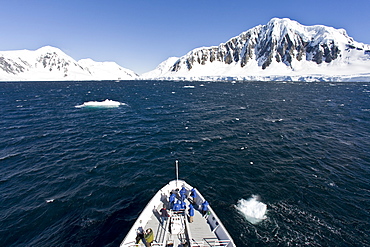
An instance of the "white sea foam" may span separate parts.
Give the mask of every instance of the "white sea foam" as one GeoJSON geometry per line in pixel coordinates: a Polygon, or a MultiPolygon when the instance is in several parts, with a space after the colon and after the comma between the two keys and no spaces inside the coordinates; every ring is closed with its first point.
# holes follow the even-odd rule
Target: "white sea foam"
{"type": "Polygon", "coordinates": [[[100,101],[102,102],[97,101],[93,101],[85,102],[81,105],[74,106],[77,108],[91,107],[100,108],[112,108],[119,107],[121,105],[125,105],[125,104],[120,102],[107,99],[104,101],[100,101]]]}
{"type": "Polygon", "coordinates": [[[266,121],[267,121],[275,123],[276,122],[280,122],[284,120],[280,118],[279,119],[265,118],[263,119],[266,121]]]}
{"type": "Polygon", "coordinates": [[[267,218],[266,216],[267,210],[267,205],[259,201],[259,196],[253,195],[252,196],[252,197],[247,200],[243,199],[238,200],[238,202],[235,209],[239,210],[246,219],[253,224],[256,224],[267,218]]]}

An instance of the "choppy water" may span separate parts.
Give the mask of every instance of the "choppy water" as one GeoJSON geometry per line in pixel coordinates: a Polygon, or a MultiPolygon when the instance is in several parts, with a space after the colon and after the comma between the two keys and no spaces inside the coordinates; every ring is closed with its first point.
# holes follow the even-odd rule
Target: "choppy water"
{"type": "Polygon", "coordinates": [[[237,246],[370,246],[370,84],[358,83],[342,84],[312,83],[235,83],[149,82],[136,81],[132,82],[106,82],[0,83],[0,192],[0,246],[117,246],[122,241],[135,219],[153,194],[167,182],[175,177],[174,164],[177,158],[180,163],[180,177],[199,189],[208,200],[234,239],[237,246]],[[259,201],[267,205],[266,219],[252,225],[236,207],[240,199],[246,200],[258,195],[259,201]],[[125,103],[115,108],[75,108],[87,101],[101,101],[106,99],[125,103]]]}

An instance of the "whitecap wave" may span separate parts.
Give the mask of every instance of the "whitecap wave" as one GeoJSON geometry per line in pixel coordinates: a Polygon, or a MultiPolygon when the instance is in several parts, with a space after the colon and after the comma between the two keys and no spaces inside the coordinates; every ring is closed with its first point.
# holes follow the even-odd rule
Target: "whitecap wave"
{"type": "Polygon", "coordinates": [[[122,103],[120,102],[107,99],[104,101],[100,101],[102,102],[96,101],[91,101],[85,102],[81,105],[77,105],[74,107],[79,108],[89,107],[94,108],[113,108],[118,107],[121,105],[125,105],[125,103],[122,103]]]}
{"type": "Polygon", "coordinates": [[[272,122],[272,123],[284,121],[282,120],[284,119],[280,118],[278,119],[264,118],[265,121],[272,122]]]}
{"type": "Polygon", "coordinates": [[[252,197],[247,200],[243,199],[238,200],[236,207],[247,220],[253,224],[256,224],[267,218],[266,216],[267,210],[267,205],[259,201],[259,196],[253,195],[252,196],[252,197]]]}

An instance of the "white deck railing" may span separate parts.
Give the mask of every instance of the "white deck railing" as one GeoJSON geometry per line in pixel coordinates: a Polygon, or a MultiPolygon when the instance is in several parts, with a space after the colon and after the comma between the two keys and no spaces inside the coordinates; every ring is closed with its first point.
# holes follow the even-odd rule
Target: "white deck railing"
{"type": "Polygon", "coordinates": [[[194,242],[192,240],[191,247],[211,247],[226,246],[231,242],[230,240],[226,240],[210,239],[203,239],[206,241],[202,241],[194,242]]]}

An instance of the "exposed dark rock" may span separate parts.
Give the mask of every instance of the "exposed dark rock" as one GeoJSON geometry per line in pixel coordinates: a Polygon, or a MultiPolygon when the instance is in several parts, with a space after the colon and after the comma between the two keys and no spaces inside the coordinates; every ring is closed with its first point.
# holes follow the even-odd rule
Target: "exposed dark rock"
{"type": "Polygon", "coordinates": [[[224,60],[226,64],[231,64],[233,60],[231,53],[231,51],[229,50],[226,55],[225,58],[225,60],[224,60]]]}
{"type": "Polygon", "coordinates": [[[176,60],[178,61],[171,67],[171,71],[174,72],[178,71],[178,69],[179,71],[181,67],[180,64],[180,60],[176,60]]]}
{"type": "Polygon", "coordinates": [[[27,69],[26,68],[10,59],[7,59],[3,57],[0,57],[0,69],[1,69],[6,72],[12,74],[16,74],[22,72],[23,72],[27,69]]]}
{"type": "Polygon", "coordinates": [[[315,63],[320,64],[322,63],[323,53],[319,48],[317,48],[314,53],[314,55],[312,61],[317,62],[315,63]]]}

